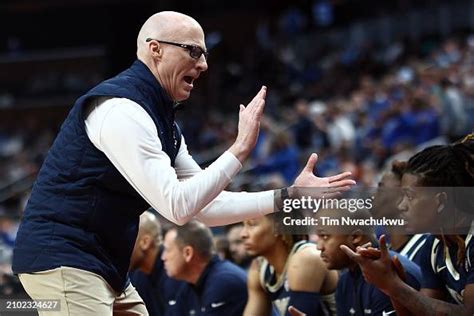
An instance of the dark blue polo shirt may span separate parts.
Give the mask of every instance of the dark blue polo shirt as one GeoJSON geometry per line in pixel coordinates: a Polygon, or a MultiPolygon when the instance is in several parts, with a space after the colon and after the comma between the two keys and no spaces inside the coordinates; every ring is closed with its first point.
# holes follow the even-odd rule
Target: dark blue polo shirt
{"type": "Polygon", "coordinates": [[[171,302],[168,307],[167,315],[178,316],[192,315],[197,316],[241,316],[245,308],[248,296],[246,281],[247,277],[245,271],[236,265],[226,260],[221,260],[215,255],[209,263],[200,277],[196,285],[193,285],[188,283],[181,285],[179,290],[177,291],[176,300],[171,302]]]}
{"type": "Polygon", "coordinates": [[[164,247],[161,247],[156,259],[154,267],[150,274],[146,274],[139,270],[131,271],[129,275],[132,283],[145,303],[147,309],[150,315],[157,316],[164,316],[169,303],[176,299],[177,290],[179,289],[180,285],[186,283],[184,282],[173,279],[167,276],[161,256],[164,247]]]}

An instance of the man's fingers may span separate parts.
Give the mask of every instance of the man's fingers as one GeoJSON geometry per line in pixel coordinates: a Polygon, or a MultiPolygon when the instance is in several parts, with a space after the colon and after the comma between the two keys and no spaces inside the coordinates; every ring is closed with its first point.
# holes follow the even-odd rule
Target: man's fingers
{"type": "Polygon", "coordinates": [[[361,256],[345,245],[340,245],[340,248],[349,258],[358,263],[361,261],[361,256]]]}
{"type": "Polygon", "coordinates": [[[259,101],[257,107],[255,109],[255,115],[260,119],[263,115],[264,108],[266,103],[264,99],[260,100],[259,101]]]}
{"type": "Polygon", "coordinates": [[[379,245],[382,257],[389,258],[389,254],[388,249],[386,243],[386,239],[385,235],[381,235],[379,241],[379,245]]]}
{"type": "Polygon", "coordinates": [[[251,101],[248,105],[249,106],[252,108],[253,107],[257,105],[258,105],[258,101],[262,100],[262,99],[264,100],[266,96],[266,86],[262,86],[262,87],[260,90],[251,101]]]}
{"type": "Polygon", "coordinates": [[[336,184],[333,188],[332,186],[327,188],[326,189],[326,190],[320,193],[322,194],[324,198],[331,198],[336,196],[340,196],[342,193],[343,192],[349,191],[352,187],[348,185],[342,186],[338,186],[336,184]]]}
{"type": "Polygon", "coordinates": [[[341,187],[348,186],[349,188],[355,185],[357,183],[353,180],[347,179],[343,180],[341,180],[333,182],[329,184],[329,187],[333,188],[337,188],[341,187]]]}
{"type": "MultiPolygon", "coordinates": [[[[330,183],[340,180],[344,179],[352,175],[352,173],[350,172],[345,172],[332,176],[328,177],[329,184],[330,183]]],[[[355,183],[355,181],[353,180],[349,180],[352,181],[354,185],[355,183]]]]}
{"type": "Polygon", "coordinates": [[[261,93],[261,98],[264,99],[266,98],[267,88],[266,86],[262,86],[261,90],[258,92],[261,93]]]}
{"type": "Polygon", "coordinates": [[[305,171],[313,173],[314,168],[318,159],[318,155],[314,153],[312,153],[309,158],[306,165],[305,165],[304,169],[305,171]]]}
{"type": "Polygon", "coordinates": [[[305,314],[294,307],[293,306],[289,306],[288,310],[290,315],[291,316],[306,316],[306,314],[305,314]]]}
{"type": "Polygon", "coordinates": [[[375,260],[380,259],[381,254],[380,251],[380,250],[373,248],[359,248],[357,252],[359,254],[364,257],[369,258],[375,260]]]}

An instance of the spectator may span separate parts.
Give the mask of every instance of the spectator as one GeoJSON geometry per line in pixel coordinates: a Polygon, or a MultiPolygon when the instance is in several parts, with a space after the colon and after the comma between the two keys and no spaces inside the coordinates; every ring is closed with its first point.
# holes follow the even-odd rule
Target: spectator
{"type": "Polygon", "coordinates": [[[214,252],[212,232],[205,225],[193,219],[186,224],[170,230],[166,233],[164,243],[165,249],[162,256],[166,271],[169,277],[187,282],[176,292],[176,300],[169,308],[169,315],[212,315],[241,316],[247,299],[246,282],[246,274],[241,268],[227,261],[220,260],[214,252]]]}

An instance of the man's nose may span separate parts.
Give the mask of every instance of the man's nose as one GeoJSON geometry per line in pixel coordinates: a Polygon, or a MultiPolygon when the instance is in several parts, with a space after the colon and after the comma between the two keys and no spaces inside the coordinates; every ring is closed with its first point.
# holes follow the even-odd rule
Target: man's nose
{"type": "Polygon", "coordinates": [[[406,212],[408,209],[406,199],[404,196],[399,202],[397,206],[398,210],[402,212],[406,212]]]}
{"type": "Polygon", "coordinates": [[[324,250],[324,246],[322,241],[323,240],[319,239],[316,245],[316,246],[319,251],[323,251],[324,250]]]}
{"type": "Polygon", "coordinates": [[[204,54],[200,56],[197,63],[197,67],[201,72],[205,72],[208,68],[208,66],[207,61],[204,55],[204,54]]]}

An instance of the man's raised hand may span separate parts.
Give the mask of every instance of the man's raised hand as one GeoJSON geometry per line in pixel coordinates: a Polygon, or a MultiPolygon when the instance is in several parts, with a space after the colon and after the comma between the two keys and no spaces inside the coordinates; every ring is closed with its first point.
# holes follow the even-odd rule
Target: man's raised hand
{"type": "Polygon", "coordinates": [[[256,144],[260,128],[260,123],[262,118],[265,105],[265,101],[267,88],[263,85],[261,89],[247,106],[241,104],[240,106],[238,128],[238,134],[235,142],[228,150],[237,157],[242,164],[256,144]]]}
{"type": "MultiPolygon", "coordinates": [[[[354,180],[350,179],[351,173],[349,172],[343,172],[333,176],[327,177],[317,177],[313,172],[318,159],[318,155],[313,152],[309,158],[305,166],[302,171],[296,179],[293,185],[294,189],[303,188],[324,188],[324,191],[320,191],[320,194],[324,195],[324,197],[331,197],[336,196],[342,192],[350,190],[351,187],[357,183],[354,180]]],[[[293,198],[294,197],[299,194],[293,194],[293,198]]]]}

